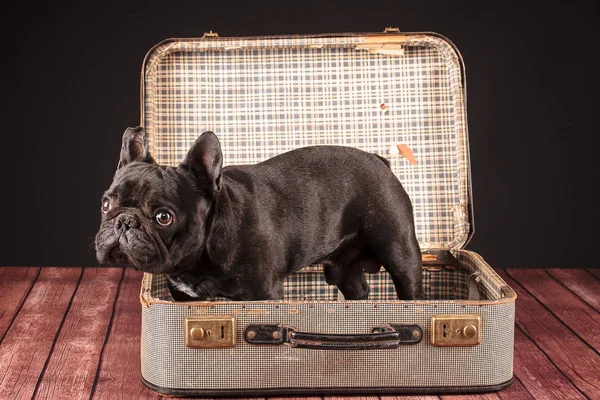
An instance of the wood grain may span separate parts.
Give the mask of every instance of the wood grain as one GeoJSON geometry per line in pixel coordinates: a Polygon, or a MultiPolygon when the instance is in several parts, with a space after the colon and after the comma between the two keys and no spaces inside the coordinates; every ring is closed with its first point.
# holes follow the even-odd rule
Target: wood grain
{"type": "Polygon", "coordinates": [[[32,268],[24,267],[0,267],[0,344],[6,333],[16,314],[24,302],[29,292],[39,273],[40,269],[36,267],[32,268]]]}
{"type": "Polygon", "coordinates": [[[539,301],[545,305],[550,310],[573,331],[597,351],[600,351],[600,316],[598,312],[555,280],[547,273],[543,270],[537,269],[510,269],[506,271],[510,277],[517,281],[539,301]]]}
{"type": "Polygon", "coordinates": [[[594,277],[598,279],[600,279],[600,269],[586,269],[586,271],[594,277]]]}
{"type": "Polygon", "coordinates": [[[362,396],[358,395],[356,396],[324,396],[323,399],[326,400],[379,400],[379,396],[362,396]]]}
{"type": "Polygon", "coordinates": [[[518,379],[514,379],[512,384],[507,388],[497,392],[475,394],[477,393],[472,394],[442,395],[441,400],[516,400],[514,399],[523,400],[534,400],[534,398],[518,379]]]}
{"type": "MultiPolygon", "coordinates": [[[[72,399],[93,397],[99,399],[127,398],[159,399],[158,395],[144,388],[139,378],[139,345],[141,322],[141,309],[138,298],[141,274],[132,270],[122,272],[118,269],[85,270],[68,268],[42,268],[36,281],[39,268],[0,268],[0,399],[41,398],[72,399]]],[[[509,399],[556,398],[599,398],[600,386],[595,371],[599,370],[600,356],[593,345],[600,314],[597,309],[599,299],[598,290],[600,270],[510,270],[500,273],[517,293],[517,326],[515,334],[515,381],[510,387],[499,392],[481,394],[443,395],[441,399],[509,399]]],[[[411,399],[434,400],[439,396],[328,396],[325,400],[396,400],[411,399]]],[[[269,397],[268,400],[324,400],[318,396],[308,397],[269,397]]]]}
{"type": "MultiPolygon", "coordinates": [[[[216,399],[206,398],[201,398],[203,397],[197,398],[198,397],[188,398],[184,398],[187,400],[266,400],[266,398],[264,397],[259,396],[255,397],[220,397],[216,399]]],[[[177,400],[181,399],[178,396],[177,400]]],[[[302,400],[306,399],[302,398],[302,400]]]]}
{"type": "Polygon", "coordinates": [[[518,305],[516,309],[516,324],[527,335],[543,350],[552,361],[570,380],[574,385],[591,398],[600,393],[600,358],[596,352],[584,343],[547,310],[534,298],[504,272],[499,270],[500,276],[514,289],[518,296],[518,305]]]}
{"type": "Polygon", "coordinates": [[[54,341],[75,291],[82,272],[80,268],[43,268],[29,294],[14,321],[0,345],[0,399],[27,399],[31,398],[49,355],[54,341]]]}
{"type": "Polygon", "coordinates": [[[548,273],[574,293],[594,309],[600,312],[600,280],[590,277],[589,273],[582,269],[546,269],[548,273]]]}
{"type": "Polygon", "coordinates": [[[36,398],[45,399],[89,399],[99,361],[100,354],[111,317],[117,290],[123,271],[119,268],[86,268],[51,355],[44,373],[35,394],[36,398]]]}
{"type": "Polygon", "coordinates": [[[102,354],[92,398],[97,399],[159,399],[158,395],[144,387],[140,378],[140,348],[141,326],[141,308],[139,297],[141,281],[143,273],[127,268],[118,294],[111,327],[102,354]]]}
{"type": "Polygon", "coordinates": [[[528,392],[536,399],[582,399],[585,397],[578,390],[543,353],[518,327],[515,330],[515,353],[520,356],[514,358],[514,372],[528,392]]]}

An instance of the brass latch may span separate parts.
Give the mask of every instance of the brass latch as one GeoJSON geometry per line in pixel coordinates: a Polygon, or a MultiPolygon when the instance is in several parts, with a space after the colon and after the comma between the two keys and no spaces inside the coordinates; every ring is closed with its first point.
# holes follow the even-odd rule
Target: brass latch
{"type": "Polygon", "coordinates": [[[435,315],[431,317],[431,345],[436,346],[456,347],[463,346],[477,346],[481,341],[481,316],[474,314],[454,314],[452,315],[435,315]]]}
{"type": "Polygon", "coordinates": [[[231,347],[235,346],[235,318],[232,316],[185,316],[184,329],[185,335],[184,342],[187,347],[194,348],[208,348],[231,347]]]}

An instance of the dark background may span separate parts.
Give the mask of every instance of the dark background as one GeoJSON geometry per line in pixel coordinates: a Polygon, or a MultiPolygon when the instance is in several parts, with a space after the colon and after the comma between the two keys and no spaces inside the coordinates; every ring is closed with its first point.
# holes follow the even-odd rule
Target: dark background
{"type": "Polygon", "coordinates": [[[116,6],[105,2],[56,6],[48,3],[4,6],[2,28],[1,147],[0,265],[96,266],[92,244],[100,219],[100,196],[110,183],[117,161],[123,128],[139,123],[139,79],[143,57],[153,45],[169,37],[198,37],[210,29],[224,36],[239,36],[347,32],[377,32],[390,25],[405,31],[435,31],[451,39],[462,53],[467,69],[469,123],[476,234],[467,247],[481,254],[495,268],[599,267],[595,256],[598,220],[598,201],[594,193],[599,178],[597,161],[599,125],[598,64],[593,61],[599,48],[597,3],[535,2],[436,1],[393,1],[358,2],[310,1],[290,3],[211,1],[179,2],[124,2],[116,6]]]}

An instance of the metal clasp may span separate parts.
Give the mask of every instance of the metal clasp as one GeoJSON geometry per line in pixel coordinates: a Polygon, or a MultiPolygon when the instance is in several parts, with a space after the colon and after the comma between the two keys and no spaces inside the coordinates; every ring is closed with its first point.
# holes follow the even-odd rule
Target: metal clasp
{"type": "Polygon", "coordinates": [[[235,318],[232,316],[186,316],[184,322],[184,345],[191,348],[210,348],[231,347],[235,346],[235,318]]]}
{"type": "Polygon", "coordinates": [[[431,344],[434,346],[450,347],[473,346],[480,344],[481,340],[481,316],[474,314],[454,314],[452,315],[433,315],[431,318],[431,344]]]}

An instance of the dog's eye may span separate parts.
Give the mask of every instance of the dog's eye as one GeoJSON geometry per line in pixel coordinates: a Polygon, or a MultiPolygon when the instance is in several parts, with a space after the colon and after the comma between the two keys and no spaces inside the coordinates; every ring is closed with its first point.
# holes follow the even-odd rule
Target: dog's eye
{"type": "Polygon", "coordinates": [[[101,206],[102,212],[106,214],[111,208],[111,204],[109,199],[108,198],[104,198],[102,201],[102,205],[101,206]]]}
{"type": "Polygon", "coordinates": [[[156,214],[155,218],[158,224],[162,226],[167,226],[171,224],[173,220],[172,216],[169,212],[165,211],[160,211],[156,214]]]}

